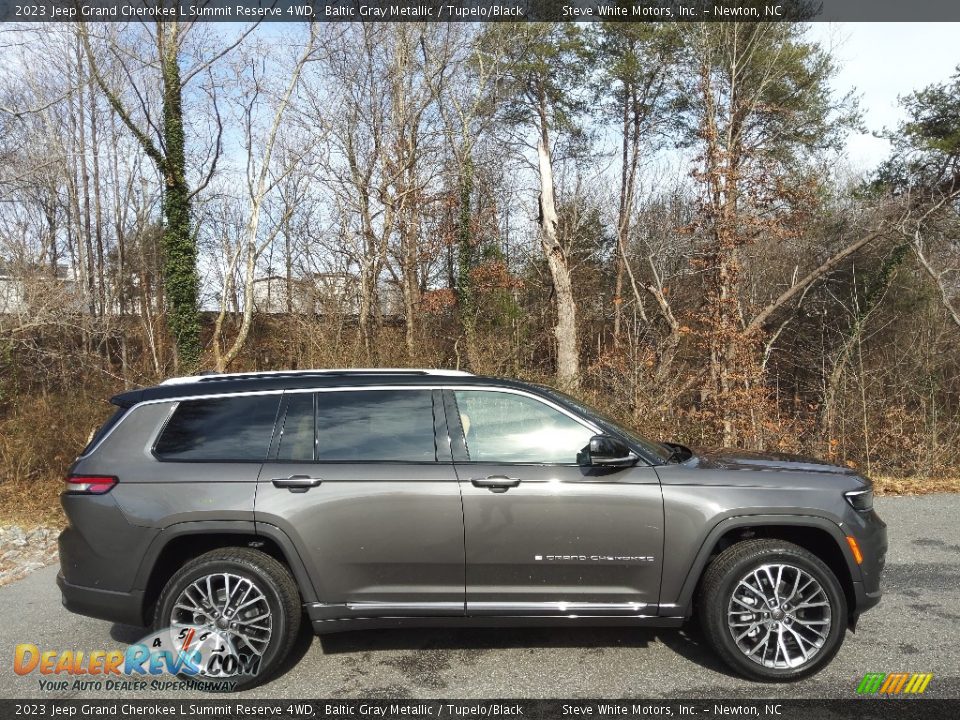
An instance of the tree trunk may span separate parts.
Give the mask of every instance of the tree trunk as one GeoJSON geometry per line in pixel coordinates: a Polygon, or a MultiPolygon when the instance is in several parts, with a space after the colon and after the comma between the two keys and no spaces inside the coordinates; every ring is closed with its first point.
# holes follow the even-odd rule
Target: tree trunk
{"type": "Polygon", "coordinates": [[[636,89],[631,85],[625,85],[622,118],[621,178],[617,233],[616,274],[614,300],[613,345],[619,348],[623,317],[623,284],[627,261],[627,253],[636,185],[637,168],[639,161],[640,126],[641,120],[640,113],[637,107],[636,89]]]}
{"type": "Polygon", "coordinates": [[[360,292],[358,312],[358,321],[360,340],[363,351],[363,356],[367,365],[371,364],[373,345],[372,331],[371,327],[375,294],[376,276],[373,268],[375,260],[366,253],[361,261],[360,274],[360,292]]]}
{"type": "Polygon", "coordinates": [[[56,211],[52,202],[45,204],[44,210],[45,218],[47,222],[49,263],[51,278],[54,282],[59,279],[58,270],[57,225],[56,211]]]}
{"type": "MultiPolygon", "coordinates": [[[[420,289],[417,268],[417,234],[414,227],[405,226],[402,231],[404,238],[401,243],[405,246],[402,273],[402,291],[404,302],[405,328],[405,337],[408,359],[414,360],[417,352],[416,329],[416,310],[419,303],[420,289]]],[[[408,222],[413,218],[407,218],[408,222]]]]}
{"type": "Polygon", "coordinates": [[[111,89],[100,73],[90,43],[86,23],[78,22],[76,27],[86,53],[90,72],[116,114],[128,128],[157,167],[163,178],[162,210],[164,225],[162,240],[164,285],[161,291],[168,305],[165,315],[167,326],[175,342],[177,366],[184,372],[192,372],[199,364],[201,351],[199,310],[198,306],[199,280],[196,265],[197,253],[196,242],[191,232],[191,193],[186,176],[185,135],[182,104],[182,84],[180,72],[180,25],[175,21],[159,21],[155,23],[157,52],[162,84],[162,143],[158,146],[148,133],[136,125],[118,94],[111,89]]]}
{"type": "Polygon", "coordinates": [[[472,369],[477,359],[476,334],[476,319],[477,307],[472,278],[472,271],[474,267],[474,237],[472,221],[472,200],[474,185],[474,169],[471,149],[465,151],[459,179],[459,211],[457,225],[457,246],[458,262],[456,280],[456,291],[460,324],[465,338],[465,346],[468,364],[472,369]]]}
{"type": "Polygon", "coordinates": [[[292,317],[294,309],[293,304],[293,281],[292,268],[293,264],[292,255],[292,244],[290,224],[289,219],[284,223],[284,254],[286,306],[286,310],[288,317],[292,317]]]}
{"type": "Polygon", "coordinates": [[[732,446],[737,442],[737,420],[749,410],[750,401],[737,395],[755,382],[750,376],[750,334],[741,331],[738,320],[741,284],[739,247],[749,241],[742,234],[739,197],[740,168],[743,151],[742,126],[747,109],[741,100],[736,68],[730,71],[729,96],[722,107],[717,104],[709,66],[705,61],[701,68],[701,88],[704,113],[701,122],[701,133],[705,143],[704,164],[707,216],[711,233],[710,286],[707,296],[707,312],[710,378],[706,392],[719,423],[723,446],[732,446]],[[721,127],[722,117],[726,118],[725,127],[721,127]]]}
{"type": "Polygon", "coordinates": [[[557,309],[557,319],[554,332],[557,342],[557,381],[562,388],[575,391],[579,385],[579,363],[575,305],[570,270],[566,254],[557,237],[558,217],[555,202],[553,174],[548,131],[545,117],[541,114],[541,126],[538,147],[539,171],[541,188],[540,199],[540,220],[541,242],[548,265],[555,293],[557,309]]]}
{"type": "Polygon", "coordinates": [[[83,67],[82,51],[78,44],[76,50],[79,83],[77,89],[77,133],[80,180],[83,198],[82,225],[78,226],[82,235],[82,242],[84,250],[86,279],[86,285],[88,296],[88,308],[91,316],[98,314],[96,287],[95,282],[95,264],[92,240],[90,179],[87,164],[86,131],[87,124],[84,92],[85,84],[85,75],[83,67]]]}
{"type": "Polygon", "coordinates": [[[98,286],[98,297],[100,313],[106,315],[108,311],[105,275],[105,257],[104,252],[102,198],[99,190],[101,186],[100,167],[100,155],[98,125],[98,119],[96,115],[96,100],[92,86],[88,94],[91,132],[91,147],[93,178],[94,226],[94,233],[96,249],[96,274],[98,286]]]}
{"type": "MultiPolygon", "coordinates": [[[[267,195],[281,179],[270,180],[272,158],[283,117],[300,77],[301,72],[313,49],[313,38],[311,34],[311,42],[295,67],[285,91],[276,107],[268,134],[262,142],[263,152],[255,184],[248,174],[248,186],[250,194],[250,213],[246,224],[244,241],[246,249],[243,294],[243,310],[241,324],[231,346],[225,352],[221,351],[220,338],[225,300],[221,303],[221,311],[218,317],[213,344],[218,372],[222,372],[242,351],[251,330],[254,311],[254,299],[256,264],[263,251],[272,246],[278,233],[288,226],[288,222],[293,211],[292,203],[288,202],[283,216],[261,242],[259,232],[262,208],[267,195]]],[[[249,154],[254,146],[254,138],[251,130],[246,140],[249,154]]],[[[240,244],[232,268],[236,265],[243,252],[244,245],[240,244]]],[[[288,164],[280,174],[284,177],[291,168],[288,164]]],[[[288,273],[288,311],[290,279],[288,273]]],[[[248,168],[252,167],[252,160],[248,160],[248,168]]],[[[268,284],[268,305],[270,300],[268,284]]]]}
{"type": "Polygon", "coordinates": [[[182,110],[182,87],[180,78],[178,24],[174,22],[157,22],[157,35],[163,85],[163,135],[165,144],[163,211],[165,222],[163,237],[165,293],[169,303],[168,324],[176,344],[177,354],[176,362],[180,372],[191,372],[198,367],[201,353],[200,326],[198,303],[199,281],[196,265],[197,247],[191,232],[191,196],[186,177],[185,137],[182,110]]]}

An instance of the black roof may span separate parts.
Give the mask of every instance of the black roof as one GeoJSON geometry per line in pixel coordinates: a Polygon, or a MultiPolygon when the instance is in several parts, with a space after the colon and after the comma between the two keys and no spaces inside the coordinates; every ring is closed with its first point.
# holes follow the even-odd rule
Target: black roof
{"type": "Polygon", "coordinates": [[[112,403],[125,409],[143,401],[197,396],[299,389],[342,387],[359,387],[384,384],[435,387],[439,385],[468,385],[508,387],[527,390],[535,390],[537,386],[517,380],[465,374],[443,374],[412,370],[363,370],[319,370],[315,371],[292,371],[288,373],[210,374],[178,379],[150,387],[121,393],[110,399],[112,403]]]}

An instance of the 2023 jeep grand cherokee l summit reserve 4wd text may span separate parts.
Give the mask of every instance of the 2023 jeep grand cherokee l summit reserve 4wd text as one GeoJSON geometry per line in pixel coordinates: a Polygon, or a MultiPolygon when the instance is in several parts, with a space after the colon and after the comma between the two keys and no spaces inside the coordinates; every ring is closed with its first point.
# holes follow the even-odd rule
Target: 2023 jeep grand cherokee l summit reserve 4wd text
{"type": "Polygon", "coordinates": [[[707,637],[722,659],[746,677],[768,680],[798,679],[828,664],[860,613],[877,603],[887,541],[885,524],[874,514],[871,484],[850,469],[790,456],[737,453],[695,453],[681,445],[655,443],[637,436],[572,398],[544,386],[440,370],[321,370],[180,378],[113,397],[117,410],[73,465],[62,501],[70,524],[60,537],[61,574],[57,578],[67,609],[128,624],[214,629],[258,661],[260,682],[284,659],[303,619],[317,632],[416,625],[605,625],[679,627],[697,613],[707,637]]]}

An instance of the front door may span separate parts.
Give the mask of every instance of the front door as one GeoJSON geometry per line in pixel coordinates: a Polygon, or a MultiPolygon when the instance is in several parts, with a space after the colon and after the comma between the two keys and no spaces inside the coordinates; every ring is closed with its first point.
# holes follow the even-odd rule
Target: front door
{"type": "Polygon", "coordinates": [[[465,530],[467,615],[656,615],[662,566],[663,538],[662,492],[655,471],[649,465],[620,468],[580,467],[576,455],[599,430],[555,404],[517,390],[448,390],[447,415],[452,438],[464,438],[457,450],[456,467],[462,493],[465,530]]]}
{"type": "Polygon", "coordinates": [[[410,615],[464,615],[464,557],[461,497],[450,457],[442,410],[434,415],[434,396],[440,405],[440,391],[413,388],[361,389],[291,393],[286,394],[271,456],[260,472],[255,508],[256,522],[274,524],[289,534],[307,566],[322,605],[316,614],[332,618],[410,615]],[[435,429],[440,428],[442,441],[437,444],[435,429]]]}

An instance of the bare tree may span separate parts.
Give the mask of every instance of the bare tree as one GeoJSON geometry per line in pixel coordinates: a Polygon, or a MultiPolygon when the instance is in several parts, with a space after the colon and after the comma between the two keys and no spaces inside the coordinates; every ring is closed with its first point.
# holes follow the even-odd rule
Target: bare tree
{"type": "Polygon", "coordinates": [[[249,74],[252,86],[244,95],[242,102],[245,134],[246,158],[246,186],[249,208],[243,239],[238,245],[231,260],[228,272],[231,276],[242,260],[244,268],[243,279],[242,319],[236,334],[229,345],[221,338],[228,305],[227,285],[225,285],[214,330],[213,346],[216,369],[222,372],[240,353],[248,337],[254,313],[254,285],[258,260],[266,248],[272,245],[296,206],[289,201],[266,233],[260,231],[262,209],[267,198],[294,169],[300,160],[295,152],[282,153],[279,167],[274,155],[284,116],[293,99],[305,66],[314,59],[318,49],[315,27],[312,23],[303,50],[296,59],[285,87],[274,101],[272,114],[262,140],[256,137],[256,115],[262,94],[269,92],[257,68],[263,64],[258,52],[249,59],[249,74]],[[257,148],[262,148],[259,159],[254,156],[257,148]]]}

